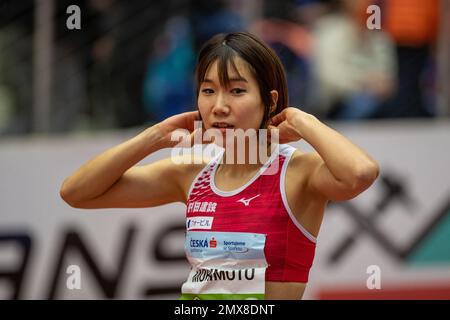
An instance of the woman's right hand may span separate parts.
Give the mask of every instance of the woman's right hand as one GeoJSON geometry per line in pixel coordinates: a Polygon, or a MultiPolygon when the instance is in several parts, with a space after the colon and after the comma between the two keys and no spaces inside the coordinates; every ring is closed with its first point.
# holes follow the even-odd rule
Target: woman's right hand
{"type": "Polygon", "coordinates": [[[183,145],[187,147],[192,145],[194,140],[194,136],[198,136],[196,141],[202,141],[202,127],[195,127],[195,121],[201,121],[201,119],[199,111],[193,111],[191,112],[186,112],[172,116],[155,125],[158,129],[162,137],[162,140],[165,147],[173,147],[181,142],[180,134],[174,134],[175,131],[178,130],[187,130],[186,134],[184,138],[185,139],[187,138],[187,132],[189,132],[190,139],[184,141],[185,143],[190,145],[183,145]]]}

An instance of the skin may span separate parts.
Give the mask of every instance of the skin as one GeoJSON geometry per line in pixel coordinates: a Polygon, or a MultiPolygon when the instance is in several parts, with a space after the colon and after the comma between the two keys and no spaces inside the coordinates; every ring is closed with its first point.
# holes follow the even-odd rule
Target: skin
{"type": "MultiPolygon", "coordinates": [[[[189,189],[194,178],[207,163],[209,159],[201,159],[201,164],[176,164],[170,158],[157,161],[146,166],[136,166],[137,163],[152,153],[164,148],[171,148],[177,143],[170,140],[171,134],[174,130],[185,129],[189,131],[193,141],[194,131],[194,121],[201,119],[198,110],[173,116],[144,131],[133,138],[98,155],[84,164],[63,182],[60,192],[61,197],[70,205],[76,208],[123,208],[152,207],[173,202],[187,203],[189,189]]],[[[342,201],[352,199],[365,190],[374,182],[379,173],[378,164],[365,152],[339,133],[325,125],[313,116],[295,108],[287,108],[271,119],[269,129],[278,131],[281,144],[305,139],[316,151],[311,153],[295,152],[289,162],[286,174],[286,194],[289,205],[299,223],[314,236],[318,235],[327,201],[342,201]]],[[[201,84],[198,100],[198,106],[206,129],[210,128],[215,121],[231,123],[237,128],[248,129],[258,129],[262,119],[264,110],[256,81],[248,70],[244,61],[238,59],[236,63],[239,73],[247,81],[232,81],[230,88],[222,88],[218,81],[217,69],[214,63],[208,70],[205,78],[209,80],[201,84]]],[[[261,164],[236,164],[226,163],[219,166],[214,178],[218,188],[226,191],[238,188],[247,182],[260,168],[261,164]]],[[[266,282],[266,299],[301,299],[307,283],[266,282]]],[[[275,106],[278,94],[275,90],[270,92],[275,106]]],[[[229,70],[230,78],[237,78],[233,70],[229,70]]]]}

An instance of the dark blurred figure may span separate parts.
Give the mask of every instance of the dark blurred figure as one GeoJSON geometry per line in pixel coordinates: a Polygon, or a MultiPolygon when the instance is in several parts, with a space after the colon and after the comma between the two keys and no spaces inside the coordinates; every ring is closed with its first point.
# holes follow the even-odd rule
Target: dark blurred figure
{"type": "Polygon", "coordinates": [[[156,35],[153,39],[149,39],[147,47],[146,64],[144,68],[144,77],[142,85],[142,96],[144,103],[145,118],[152,122],[164,119],[174,114],[193,110],[194,91],[193,87],[194,49],[194,38],[191,24],[188,18],[190,6],[190,1],[172,1],[167,3],[165,15],[160,14],[160,20],[153,28],[156,35]]]}
{"type": "Polygon", "coordinates": [[[245,3],[244,1],[225,0],[193,0],[191,1],[173,1],[169,10],[170,16],[163,22],[157,25],[158,34],[152,44],[143,86],[144,90],[143,94],[145,105],[146,117],[155,121],[160,121],[172,115],[195,109],[194,70],[196,55],[202,44],[215,34],[245,30],[246,23],[240,11],[245,3]]]}
{"type": "Polygon", "coordinates": [[[311,79],[312,31],[317,20],[325,14],[328,10],[328,1],[324,0],[285,0],[281,1],[266,1],[263,10],[263,19],[256,20],[251,26],[250,31],[256,34],[273,48],[280,58],[286,70],[286,75],[289,88],[289,101],[290,105],[296,106],[307,112],[314,112],[311,107],[311,87],[312,83],[311,79]]]}
{"type": "Polygon", "coordinates": [[[396,47],[396,56],[398,67],[397,75],[399,84],[395,97],[390,104],[381,110],[378,116],[391,118],[404,117],[429,117],[437,115],[432,102],[424,98],[424,82],[427,72],[433,72],[433,53],[437,38],[439,21],[439,0],[383,0],[382,7],[383,27],[394,40],[396,47]]]}
{"type": "Polygon", "coordinates": [[[338,4],[340,9],[336,12],[326,16],[319,21],[315,30],[314,49],[315,80],[317,84],[316,99],[316,113],[321,117],[330,119],[345,120],[365,119],[372,118],[387,102],[394,92],[396,83],[395,72],[396,68],[394,47],[392,41],[381,31],[367,29],[366,23],[368,16],[365,11],[372,2],[368,0],[339,0],[338,4]]]}
{"type": "Polygon", "coordinates": [[[15,1],[9,0],[0,1],[0,135],[19,134],[31,133],[32,129],[32,80],[33,42],[34,0],[15,1]]]}
{"type": "Polygon", "coordinates": [[[86,1],[77,1],[77,6],[80,6],[81,16],[81,29],[68,30],[66,22],[70,14],[67,14],[67,8],[74,3],[70,0],[60,0],[54,3],[55,9],[53,52],[53,71],[51,107],[49,116],[50,132],[55,133],[67,132],[77,130],[88,110],[87,89],[86,79],[87,75],[85,67],[84,53],[88,44],[86,36],[87,31],[85,23],[86,1]]]}
{"type": "Polygon", "coordinates": [[[247,26],[244,18],[239,11],[244,1],[226,0],[191,0],[190,3],[190,14],[189,12],[192,27],[192,31],[194,35],[194,48],[195,52],[198,52],[202,44],[204,43],[214,35],[218,33],[226,33],[244,30],[247,26]]]}
{"type": "Polygon", "coordinates": [[[121,2],[113,0],[89,0],[87,7],[88,18],[87,23],[87,28],[89,33],[88,76],[88,86],[90,110],[90,116],[94,126],[99,129],[119,127],[119,112],[124,107],[132,109],[136,107],[129,104],[125,95],[125,76],[119,72],[118,65],[118,45],[121,40],[120,22],[124,19],[124,9],[121,2]]]}
{"type": "Polygon", "coordinates": [[[315,26],[317,21],[321,18],[331,10],[333,4],[331,0],[294,0],[295,7],[293,13],[296,21],[307,29],[312,30],[315,26]]]}
{"type": "Polygon", "coordinates": [[[189,21],[184,15],[179,15],[170,18],[164,25],[164,28],[155,41],[144,81],[144,90],[143,94],[145,105],[145,110],[148,118],[154,121],[161,121],[169,116],[187,111],[192,111],[194,107],[193,67],[195,62],[195,58],[193,36],[189,21]]]}
{"type": "Polygon", "coordinates": [[[88,58],[90,113],[97,128],[121,128],[142,125],[148,121],[145,116],[142,90],[148,55],[148,43],[153,41],[156,36],[156,26],[162,23],[167,15],[167,3],[156,1],[147,1],[89,0],[87,9],[87,27],[89,31],[90,46],[88,58]]]}

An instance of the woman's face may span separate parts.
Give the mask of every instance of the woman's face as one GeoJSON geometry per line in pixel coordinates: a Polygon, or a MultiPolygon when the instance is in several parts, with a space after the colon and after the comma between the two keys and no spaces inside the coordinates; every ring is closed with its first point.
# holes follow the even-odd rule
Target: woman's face
{"type": "Polygon", "coordinates": [[[259,129],[264,113],[264,109],[257,82],[253,77],[246,64],[241,58],[236,58],[234,61],[240,76],[235,72],[231,66],[228,67],[228,73],[230,80],[230,85],[226,88],[221,86],[219,81],[218,66],[217,60],[207,70],[204,81],[200,85],[198,100],[198,107],[202,117],[205,129],[215,128],[219,127],[238,128],[245,130],[250,129],[259,129]]]}

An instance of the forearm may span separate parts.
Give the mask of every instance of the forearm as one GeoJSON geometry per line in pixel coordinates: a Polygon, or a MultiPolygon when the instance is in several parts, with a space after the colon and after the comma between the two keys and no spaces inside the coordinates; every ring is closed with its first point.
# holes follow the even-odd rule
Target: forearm
{"type": "Polygon", "coordinates": [[[127,141],[107,150],[86,163],[64,181],[60,192],[62,197],[69,202],[73,202],[92,199],[101,195],[111,187],[115,182],[119,180],[123,173],[150,154],[162,148],[161,142],[162,137],[157,128],[153,126],[127,141]]]}
{"type": "Polygon", "coordinates": [[[352,186],[361,181],[373,181],[378,175],[378,164],[368,154],[345,137],[333,129],[327,126],[312,115],[306,114],[307,116],[297,117],[295,121],[295,125],[303,139],[311,145],[318,153],[324,161],[328,169],[336,179],[352,186]]]}

